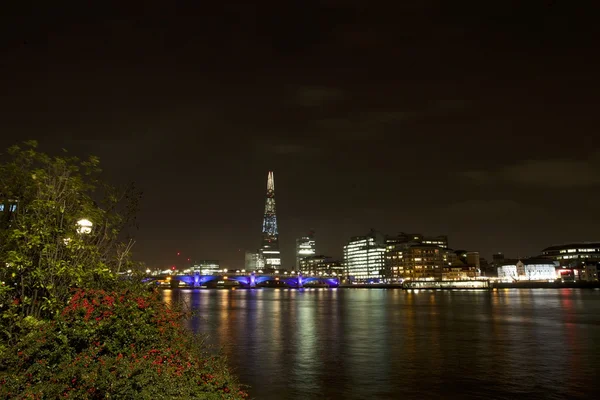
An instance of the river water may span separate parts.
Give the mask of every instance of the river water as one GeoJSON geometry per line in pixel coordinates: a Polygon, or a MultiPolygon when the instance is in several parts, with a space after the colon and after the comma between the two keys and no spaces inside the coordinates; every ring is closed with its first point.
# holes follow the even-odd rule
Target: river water
{"type": "Polygon", "coordinates": [[[199,313],[187,323],[195,332],[209,334],[209,343],[222,348],[231,366],[255,399],[421,399],[444,398],[533,399],[596,398],[600,385],[600,290],[566,289],[511,289],[488,291],[406,291],[395,289],[256,289],[252,290],[164,290],[165,302],[181,301],[199,313]]]}

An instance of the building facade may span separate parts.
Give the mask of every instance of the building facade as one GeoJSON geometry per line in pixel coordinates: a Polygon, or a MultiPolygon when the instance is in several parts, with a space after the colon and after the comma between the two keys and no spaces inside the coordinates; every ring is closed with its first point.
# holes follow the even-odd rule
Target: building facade
{"type": "Polygon", "coordinates": [[[219,260],[199,260],[193,262],[191,268],[194,273],[198,273],[202,275],[210,275],[221,272],[219,260]]]}
{"type": "Polygon", "coordinates": [[[587,263],[577,267],[563,267],[556,270],[560,280],[564,282],[568,282],[589,281],[589,282],[598,281],[598,265],[591,263],[587,263]]]}
{"type": "Polygon", "coordinates": [[[542,256],[551,260],[558,262],[560,267],[559,276],[562,281],[598,281],[598,274],[597,270],[600,265],[600,242],[577,242],[552,246],[542,250],[542,256]]]}
{"type": "Polygon", "coordinates": [[[245,253],[245,270],[249,272],[254,271],[262,270],[264,267],[264,261],[260,252],[260,251],[253,252],[247,251],[245,253]]]}
{"type": "Polygon", "coordinates": [[[481,275],[479,273],[474,267],[467,265],[447,265],[442,268],[442,280],[466,280],[475,278],[481,275]]]}
{"type": "Polygon", "coordinates": [[[325,255],[316,255],[312,256],[301,258],[299,270],[304,275],[308,275],[315,276],[319,275],[328,276],[344,276],[344,268],[341,262],[325,255]]]}
{"type": "Polygon", "coordinates": [[[466,264],[473,267],[477,270],[479,271],[481,269],[480,260],[480,256],[479,252],[473,251],[467,251],[466,254],[466,264]]]}
{"type": "Polygon", "coordinates": [[[496,267],[500,266],[504,263],[505,259],[505,257],[503,253],[499,252],[492,255],[492,265],[495,265],[496,267]]]}
{"type": "Polygon", "coordinates": [[[577,266],[582,263],[591,262],[600,262],[600,242],[582,242],[578,243],[574,243],[552,246],[542,250],[542,256],[559,262],[563,266],[577,266]]]}
{"type": "Polygon", "coordinates": [[[316,243],[314,237],[314,232],[310,231],[309,234],[300,238],[296,239],[296,269],[301,271],[301,260],[305,258],[315,256],[316,254],[316,243]]]}
{"type": "Polygon", "coordinates": [[[557,271],[558,263],[542,258],[529,258],[531,259],[517,260],[516,262],[507,260],[504,264],[498,267],[498,278],[508,281],[554,281],[558,278],[557,271]]]}
{"type": "Polygon", "coordinates": [[[368,235],[352,237],[348,243],[344,246],[344,262],[345,274],[350,281],[361,282],[380,282],[385,280],[385,251],[386,249],[383,236],[373,231],[371,231],[368,235]]]}
{"type": "Polygon", "coordinates": [[[427,279],[442,280],[443,268],[451,263],[453,253],[448,247],[448,240],[447,236],[426,237],[421,234],[411,234],[403,232],[397,235],[385,237],[385,277],[388,282],[397,282],[409,279],[427,279]]]}

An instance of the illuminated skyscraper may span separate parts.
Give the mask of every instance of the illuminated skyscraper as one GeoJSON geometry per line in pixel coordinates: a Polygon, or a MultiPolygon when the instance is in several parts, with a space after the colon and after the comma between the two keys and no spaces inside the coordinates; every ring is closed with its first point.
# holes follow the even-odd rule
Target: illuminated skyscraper
{"type": "Polygon", "coordinates": [[[278,239],[278,230],[276,214],[276,209],[273,172],[269,171],[268,175],[264,217],[263,219],[262,232],[262,243],[259,251],[265,263],[265,269],[279,269],[281,264],[280,253],[278,239]]]}
{"type": "Polygon", "coordinates": [[[310,231],[308,235],[300,238],[296,239],[296,269],[300,271],[301,260],[308,257],[314,256],[316,253],[315,243],[314,236],[314,232],[310,231]]]}
{"type": "Polygon", "coordinates": [[[385,279],[385,272],[384,255],[386,248],[384,244],[383,236],[372,230],[368,235],[364,236],[353,237],[344,247],[344,265],[348,279],[352,281],[365,282],[378,282],[385,279]]]}
{"type": "Polygon", "coordinates": [[[194,272],[198,272],[204,275],[208,275],[220,272],[221,271],[219,261],[217,260],[201,260],[193,262],[192,269],[194,272]]]}
{"type": "Polygon", "coordinates": [[[264,267],[264,261],[259,251],[254,252],[246,251],[245,256],[245,270],[249,272],[254,271],[262,270],[264,267]]]}

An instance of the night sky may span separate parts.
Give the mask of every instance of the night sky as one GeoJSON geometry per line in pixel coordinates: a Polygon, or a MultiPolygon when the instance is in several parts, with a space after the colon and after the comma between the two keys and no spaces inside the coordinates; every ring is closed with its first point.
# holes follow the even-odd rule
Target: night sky
{"type": "Polygon", "coordinates": [[[131,6],[112,9],[109,2],[48,2],[36,10],[4,10],[0,23],[0,144],[2,149],[25,139],[37,139],[44,151],[54,152],[63,147],[78,156],[99,155],[107,180],[117,184],[133,180],[144,192],[134,257],[154,267],[173,263],[177,251],[196,259],[219,259],[224,267],[243,268],[244,252],[259,247],[267,172],[274,170],[283,265],[293,268],[295,238],[314,228],[318,253],[341,257],[343,243],[374,228],[385,233],[412,232],[449,235],[449,247],[480,251],[487,259],[497,250],[514,257],[534,255],[550,244],[582,240],[598,240],[600,182],[598,10],[591,1],[333,1],[289,1],[239,2],[123,2],[131,6]]]}

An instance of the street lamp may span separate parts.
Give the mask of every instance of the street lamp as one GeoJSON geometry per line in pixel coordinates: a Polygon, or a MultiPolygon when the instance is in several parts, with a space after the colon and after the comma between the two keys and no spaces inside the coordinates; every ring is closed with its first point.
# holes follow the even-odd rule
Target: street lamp
{"type": "Polygon", "coordinates": [[[87,234],[91,233],[93,223],[87,219],[82,219],[77,222],[78,227],[77,228],[77,233],[80,234],[87,234]]]}

